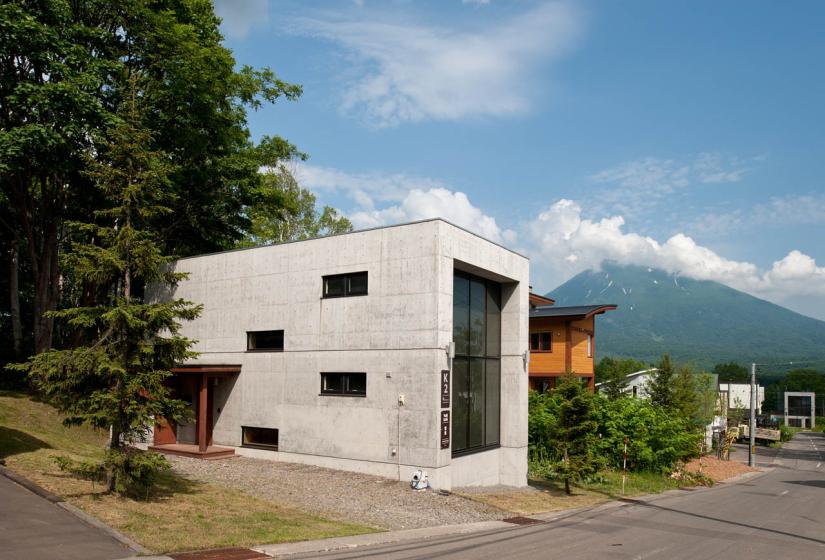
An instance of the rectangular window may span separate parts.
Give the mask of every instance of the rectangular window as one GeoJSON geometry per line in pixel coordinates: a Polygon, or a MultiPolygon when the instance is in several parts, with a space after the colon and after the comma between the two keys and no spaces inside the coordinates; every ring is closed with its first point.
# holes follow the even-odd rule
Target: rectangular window
{"type": "Polygon", "coordinates": [[[242,447],[248,447],[274,450],[278,451],[278,429],[255,427],[242,426],[242,447]]]}
{"type": "Polygon", "coordinates": [[[247,332],[247,351],[283,351],[284,347],[284,330],[273,330],[269,331],[257,331],[247,332]]]}
{"type": "Polygon", "coordinates": [[[456,271],[454,275],[453,334],[456,354],[453,362],[452,431],[451,438],[453,455],[477,451],[497,446],[499,442],[500,404],[501,300],[501,285],[469,274],[456,271]]]}
{"type": "Polygon", "coordinates": [[[339,372],[321,372],[321,395],[353,396],[366,397],[366,373],[362,372],[349,372],[345,373],[339,372]]]}
{"type": "Polygon", "coordinates": [[[552,332],[536,332],[530,334],[530,350],[533,352],[552,352],[552,332]]]}
{"type": "Polygon", "coordinates": [[[593,348],[592,339],[592,335],[588,335],[587,338],[587,356],[591,358],[592,358],[593,354],[592,352],[593,348]]]}
{"type": "Polygon", "coordinates": [[[368,272],[361,272],[323,276],[323,297],[328,298],[367,295],[368,291],[368,272]]]}

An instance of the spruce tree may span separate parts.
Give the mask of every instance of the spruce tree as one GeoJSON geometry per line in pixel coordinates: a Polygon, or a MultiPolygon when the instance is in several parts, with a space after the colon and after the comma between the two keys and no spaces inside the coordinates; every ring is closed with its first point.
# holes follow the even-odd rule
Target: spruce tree
{"type": "Polygon", "coordinates": [[[592,450],[594,446],[598,427],[594,417],[595,395],[588,390],[579,379],[569,373],[554,390],[554,398],[559,399],[558,421],[552,431],[551,438],[558,459],[555,468],[559,478],[563,479],[566,493],[571,494],[570,481],[580,480],[598,470],[599,463],[592,450]]]}
{"type": "Polygon", "coordinates": [[[698,425],[699,421],[699,399],[696,375],[689,366],[684,365],[679,367],[673,381],[673,402],[672,407],[680,416],[690,422],[698,425]]]}
{"type": "Polygon", "coordinates": [[[98,144],[100,148],[90,163],[90,175],[106,202],[105,209],[93,211],[87,222],[72,222],[75,242],[65,261],[68,286],[73,289],[92,290],[104,295],[96,305],[71,307],[50,314],[74,333],[82,343],[74,348],[48,351],[34,356],[20,368],[26,370],[34,387],[66,415],[65,424],[111,428],[109,451],[101,469],[106,472],[109,491],[127,492],[130,485],[165,461],[150,455],[137,453],[129,445],[147,434],[158,416],[173,421],[186,420],[189,414],[186,404],[173,398],[164,383],[174,365],[194,355],[189,349],[192,342],[179,334],[181,322],[196,318],[201,307],[185,300],[149,301],[143,297],[144,286],[151,285],[156,289],[170,288],[183,277],[169,268],[170,258],[162,254],[160,239],[145,225],[169,213],[168,178],[171,171],[166,154],[151,150],[151,134],[139,124],[138,88],[133,80],[132,94],[121,109],[119,120],[98,144]]]}
{"type": "Polygon", "coordinates": [[[653,374],[647,386],[647,391],[651,401],[655,404],[664,408],[668,409],[672,407],[674,403],[674,380],[675,372],[669,354],[665,353],[657,369],[653,374]]]}

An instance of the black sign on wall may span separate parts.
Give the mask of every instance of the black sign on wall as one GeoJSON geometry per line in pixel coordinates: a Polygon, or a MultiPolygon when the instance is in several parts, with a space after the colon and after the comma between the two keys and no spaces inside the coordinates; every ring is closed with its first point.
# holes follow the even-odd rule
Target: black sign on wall
{"type": "Polygon", "coordinates": [[[441,442],[441,448],[446,449],[450,447],[450,410],[442,410],[441,413],[441,426],[440,430],[441,442]]]}
{"type": "Polygon", "coordinates": [[[450,408],[450,370],[441,370],[441,408],[450,408]]]}

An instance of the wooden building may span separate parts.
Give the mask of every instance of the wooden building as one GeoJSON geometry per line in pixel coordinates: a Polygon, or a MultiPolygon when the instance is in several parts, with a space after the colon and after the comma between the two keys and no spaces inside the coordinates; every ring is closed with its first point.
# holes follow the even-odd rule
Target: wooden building
{"type": "Polygon", "coordinates": [[[545,391],[554,387],[558,378],[569,371],[586,380],[590,388],[594,389],[595,339],[595,316],[617,308],[615,304],[561,307],[556,307],[553,300],[536,294],[530,294],[529,328],[529,346],[530,350],[529,371],[529,385],[532,390],[545,391]]]}

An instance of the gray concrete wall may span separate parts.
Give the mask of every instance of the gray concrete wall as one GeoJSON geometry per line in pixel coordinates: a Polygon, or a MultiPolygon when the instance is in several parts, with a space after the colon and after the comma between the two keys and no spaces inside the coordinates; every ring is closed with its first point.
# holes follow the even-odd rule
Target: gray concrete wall
{"type": "Polygon", "coordinates": [[[198,341],[194,349],[201,353],[194,364],[242,364],[241,373],[234,379],[220,381],[215,387],[214,444],[239,446],[242,425],[279,429],[279,452],[239,449],[241,453],[408,479],[415,469],[425,468],[436,487],[449,488],[456,484],[526,484],[527,411],[527,376],[523,360],[527,339],[529,266],[527,259],[439,219],[307,241],[184,259],[176,263],[176,270],[190,274],[173,295],[204,304],[203,316],[184,326],[183,333],[198,341]],[[452,338],[452,287],[454,266],[503,282],[501,448],[453,460],[450,451],[439,447],[440,371],[449,367],[446,349],[452,338]],[[367,372],[367,397],[320,396],[320,372],[322,371],[367,372]],[[368,296],[322,299],[322,276],[367,270],[369,277],[368,296]],[[246,352],[246,331],[284,329],[285,352],[246,352]],[[406,404],[397,404],[402,393],[406,404]]]}

